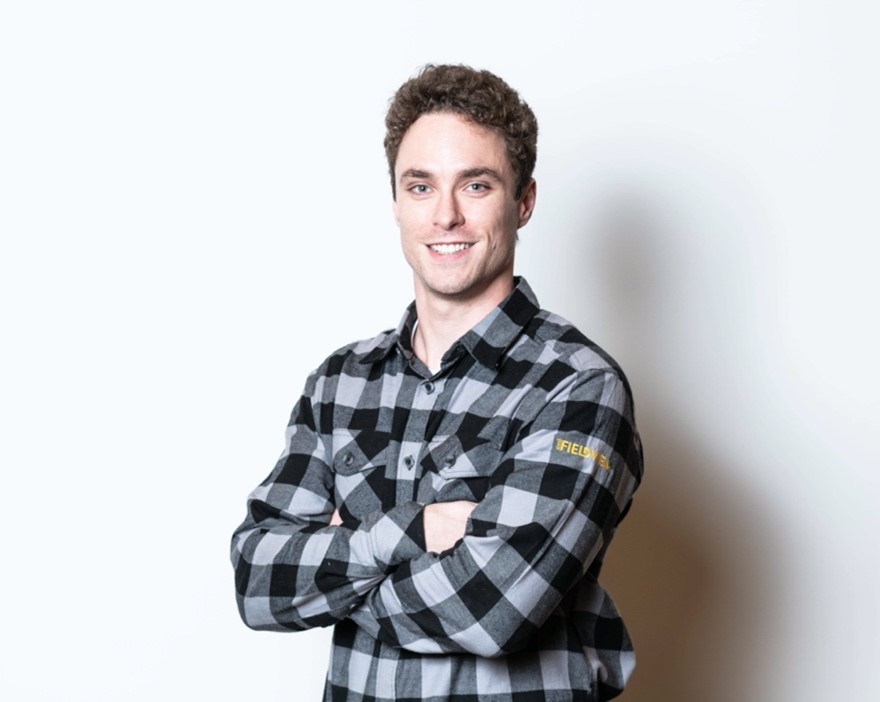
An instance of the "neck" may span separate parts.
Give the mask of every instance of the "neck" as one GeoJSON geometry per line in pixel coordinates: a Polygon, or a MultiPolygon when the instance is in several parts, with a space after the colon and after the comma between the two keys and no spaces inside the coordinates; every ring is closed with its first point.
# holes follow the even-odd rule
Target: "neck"
{"type": "Polygon", "coordinates": [[[416,288],[416,305],[418,316],[418,326],[413,343],[413,352],[433,372],[440,370],[442,357],[454,343],[483,319],[509,295],[513,288],[512,276],[505,284],[497,285],[478,296],[466,299],[446,298],[416,288]]]}

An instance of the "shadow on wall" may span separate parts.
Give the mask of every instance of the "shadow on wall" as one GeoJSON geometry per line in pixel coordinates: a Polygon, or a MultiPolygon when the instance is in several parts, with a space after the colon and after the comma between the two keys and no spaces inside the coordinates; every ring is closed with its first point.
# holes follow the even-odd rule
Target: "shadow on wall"
{"type": "Polygon", "coordinates": [[[618,355],[635,389],[637,419],[645,448],[646,468],[644,481],[607,557],[602,580],[621,610],[635,643],[638,662],[636,672],[621,699],[625,702],[738,702],[753,698],[756,679],[762,667],[761,632],[773,624],[768,593],[762,585],[772,568],[772,530],[761,527],[769,522],[737,482],[736,459],[719,455],[688,427],[684,409],[690,393],[676,385],[676,374],[688,374],[687,362],[675,364],[683,344],[701,332],[693,328],[683,335],[671,331],[693,325],[693,320],[674,320],[682,314],[674,294],[663,290],[674,284],[662,262],[681,260],[675,249],[682,237],[641,198],[632,195],[616,201],[600,219],[600,228],[582,239],[590,249],[581,260],[601,260],[604,315],[612,315],[614,343],[626,352],[618,355]]]}
{"type": "MultiPolygon", "coordinates": [[[[738,568],[759,569],[765,547],[737,532],[736,498],[707,480],[695,486],[689,476],[699,471],[720,472],[726,470],[709,456],[685,449],[669,422],[661,422],[648,429],[646,481],[612,548],[602,580],[617,602],[631,631],[638,657],[637,670],[622,699],[626,702],[736,702],[752,698],[756,671],[761,668],[761,644],[755,638],[766,623],[757,604],[762,598],[756,583],[736,572],[738,568]],[[724,534],[719,533],[720,522],[725,523],[724,534]]],[[[739,521],[744,521],[748,509],[742,503],[739,521]]]]}

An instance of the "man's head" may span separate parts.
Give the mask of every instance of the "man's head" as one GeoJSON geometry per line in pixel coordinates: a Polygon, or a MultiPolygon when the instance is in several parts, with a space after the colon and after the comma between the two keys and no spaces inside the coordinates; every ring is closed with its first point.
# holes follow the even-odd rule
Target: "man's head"
{"type": "Polygon", "coordinates": [[[388,129],[385,144],[392,175],[394,216],[400,230],[403,253],[413,271],[417,303],[422,304],[427,300],[467,302],[470,308],[496,306],[513,288],[514,255],[518,230],[528,222],[535,204],[536,184],[531,176],[535,161],[537,126],[533,113],[503,81],[490,73],[459,66],[429,66],[399,89],[386,119],[388,129]]]}
{"type": "Polygon", "coordinates": [[[516,177],[515,197],[519,198],[531,179],[536,159],[538,125],[532,110],[503,80],[490,72],[459,65],[427,65],[417,75],[406,82],[396,92],[386,116],[386,133],[384,144],[390,172],[393,196],[397,196],[395,168],[400,144],[408,129],[423,115],[436,112],[453,113],[499,134],[504,141],[507,155],[516,177]]]}

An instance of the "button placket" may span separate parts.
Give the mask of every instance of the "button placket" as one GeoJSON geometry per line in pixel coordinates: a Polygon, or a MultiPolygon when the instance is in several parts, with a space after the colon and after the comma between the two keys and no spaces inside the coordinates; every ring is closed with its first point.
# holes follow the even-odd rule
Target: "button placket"
{"type": "Polygon", "coordinates": [[[397,463],[397,479],[401,485],[418,480],[419,473],[421,472],[417,467],[418,458],[421,447],[421,443],[417,441],[401,441],[399,457],[397,463]]]}
{"type": "Polygon", "coordinates": [[[425,442],[426,425],[431,411],[440,400],[445,383],[442,379],[428,380],[423,377],[417,383],[411,394],[411,411],[403,435],[405,439],[401,441],[396,467],[398,485],[396,491],[400,501],[415,499],[424,471],[421,463],[425,442]]]}

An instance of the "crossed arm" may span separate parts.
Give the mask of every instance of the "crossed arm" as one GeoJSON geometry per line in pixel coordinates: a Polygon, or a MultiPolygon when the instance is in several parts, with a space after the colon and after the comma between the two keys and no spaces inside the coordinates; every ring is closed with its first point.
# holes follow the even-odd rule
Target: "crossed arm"
{"type": "MultiPolygon", "coordinates": [[[[453,501],[426,505],[423,512],[423,524],[427,551],[438,553],[451,549],[457,541],[464,537],[468,518],[477,504],[469,501],[453,501]]],[[[338,509],[333,512],[329,526],[340,526],[342,522],[338,509]]]]}
{"type": "Polygon", "coordinates": [[[479,505],[461,501],[423,506],[405,502],[384,513],[373,513],[354,528],[340,522],[333,503],[333,476],[316,436],[310,410],[302,403],[293,423],[290,451],[266,482],[251,495],[249,517],[234,535],[233,548],[240,612],[253,628],[290,629],[325,626],[347,617],[385,643],[423,653],[469,652],[490,657],[519,647],[534,633],[609,540],[640,478],[640,462],[628,394],[616,374],[596,372],[573,377],[561,386],[546,407],[522,431],[493,474],[491,487],[479,505]],[[558,449],[559,437],[610,458],[607,468],[581,455],[558,449]]]}

